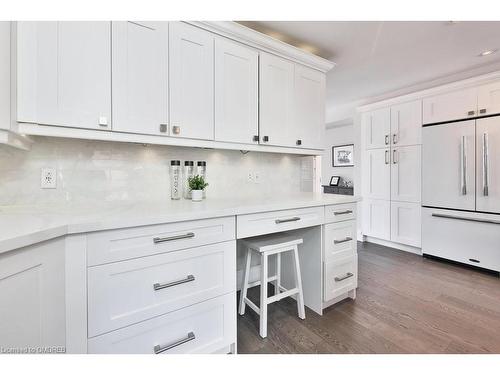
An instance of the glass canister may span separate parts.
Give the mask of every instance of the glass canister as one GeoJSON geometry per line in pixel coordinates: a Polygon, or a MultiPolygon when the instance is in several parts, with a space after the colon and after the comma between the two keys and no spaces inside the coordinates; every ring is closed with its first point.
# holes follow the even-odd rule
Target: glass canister
{"type": "Polygon", "coordinates": [[[187,199],[191,199],[192,197],[191,190],[189,187],[188,180],[189,178],[194,176],[195,175],[195,171],[194,162],[192,161],[185,161],[184,164],[183,180],[184,190],[184,198],[187,199]]]}
{"type": "MultiPolygon", "coordinates": [[[[197,169],[196,174],[201,176],[204,178],[205,182],[207,181],[206,170],[206,161],[198,161],[197,164],[197,169]]],[[[206,196],[206,189],[204,189],[203,192],[203,197],[205,200],[206,196]]]]}
{"type": "Polygon", "coordinates": [[[171,199],[174,200],[179,200],[181,197],[181,167],[180,160],[171,160],[170,169],[170,173],[171,195],[171,199]]]}

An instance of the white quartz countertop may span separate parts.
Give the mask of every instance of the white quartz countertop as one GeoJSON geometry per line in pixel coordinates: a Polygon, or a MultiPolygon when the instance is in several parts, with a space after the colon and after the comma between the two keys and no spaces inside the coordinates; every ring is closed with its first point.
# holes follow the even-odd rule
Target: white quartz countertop
{"type": "Polygon", "coordinates": [[[301,193],[296,195],[259,197],[245,197],[218,199],[209,198],[201,202],[192,202],[188,200],[127,203],[119,204],[101,203],[93,205],[35,206],[0,206],[0,253],[37,243],[64,235],[97,231],[209,218],[240,215],[262,212],[329,205],[355,202],[361,199],[357,197],[340,195],[313,193],[301,193]]]}

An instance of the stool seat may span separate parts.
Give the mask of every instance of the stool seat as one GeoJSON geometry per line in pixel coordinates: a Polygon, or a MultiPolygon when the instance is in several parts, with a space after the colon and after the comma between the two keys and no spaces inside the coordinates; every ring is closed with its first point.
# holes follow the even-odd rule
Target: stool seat
{"type": "Polygon", "coordinates": [[[259,331],[261,337],[265,338],[267,335],[267,305],[290,296],[297,296],[298,317],[305,320],[305,311],[298,251],[298,245],[303,244],[303,239],[292,235],[280,233],[277,234],[257,237],[241,240],[242,245],[246,248],[246,259],[243,282],[240,299],[239,310],[240,315],[244,314],[247,305],[260,316],[260,324],[259,331]],[[293,272],[296,287],[289,289],[284,288],[281,284],[281,254],[286,252],[291,252],[294,263],[293,272]],[[260,280],[255,282],[249,283],[249,278],[252,254],[253,251],[261,257],[261,265],[260,280]],[[260,285],[260,305],[258,308],[247,296],[248,288],[260,285]],[[276,275],[269,277],[268,272],[268,257],[276,255],[276,275]],[[274,282],[275,295],[268,297],[267,287],[268,282],[274,282]]]}

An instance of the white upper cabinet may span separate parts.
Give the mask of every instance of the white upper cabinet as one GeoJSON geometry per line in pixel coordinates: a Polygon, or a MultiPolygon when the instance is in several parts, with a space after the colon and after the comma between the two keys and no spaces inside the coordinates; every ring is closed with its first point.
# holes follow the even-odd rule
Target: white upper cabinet
{"type": "Polygon", "coordinates": [[[391,157],[389,149],[375,149],[373,150],[367,150],[364,155],[365,159],[363,170],[363,191],[364,197],[372,199],[383,199],[390,200],[391,196],[391,190],[390,177],[391,169],[390,167],[391,157]]]}
{"type": "Polygon", "coordinates": [[[391,199],[395,201],[412,202],[417,203],[421,201],[421,146],[418,145],[393,148],[391,152],[391,199]]]}
{"type": "Polygon", "coordinates": [[[10,93],[10,31],[10,22],[4,21],[0,21],[0,129],[10,129],[10,93]]]}
{"type": "Polygon", "coordinates": [[[496,114],[500,113],[500,80],[486,85],[480,86],[478,89],[478,116],[496,114]]]}
{"type": "Polygon", "coordinates": [[[260,73],[259,77],[260,87],[260,101],[259,114],[260,118],[259,125],[260,142],[267,145],[284,146],[295,146],[298,132],[295,130],[293,116],[294,90],[294,63],[285,59],[266,53],[260,53],[260,73]]]}
{"type": "Polygon", "coordinates": [[[110,22],[99,21],[93,22],[49,22],[18,22],[18,121],[72,127],[109,130],[111,126],[111,45],[110,22]]]}
{"type": "Polygon", "coordinates": [[[390,110],[391,112],[391,139],[390,141],[393,146],[403,146],[421,144],[422,114],[422,101],[420,100],[410,102],[392,106],[390,110]]]}
{"type": "Polygon", "coordinates": [[[219,141],[243,143],[258,143],[258,51],[226,39],[218,38],[215,42],[215,139],[219,141]]]}
{"type": "Polygon", "coordinates": [[[148,134],[162,134],[167,135],[168,105],[168,22],[112,22],[112,64],[113,78],[112,82],[113,96],[113,130],[125,132],[148,134]]]}
{"type": "Polygon", "coordinates": [[[170,53],[169,79],[170,85],[170,135],[178,137],[210,140],[214,138],[214,35],[196,27],[180,22],[171,22],[169,31],[170,53]]]}
{"type": "Polygon", "coordinates": [[[389,107],[368,112],[363,114],[362,120],[363,124],[363,130],[364,144],[366,149],[382,148],[390,146],[391,126],[391,112],[389,107]]]}
{"type": "Polygon", "coordinates": [[[325,119],[325,83],[326,79],[325,74],[313,69],[301,65],[295,64],[295,73],[294,90],[295,94],[294,115],[294,128],[293,132],[297,132],[297,139],[295,145],[300,147],[321,149],[325,147],[323,143],[324,139],[325,119]]]}
{"type": "Polygon", "coordinates": [[[426,98],[423,99],[423,123],[427,124],[443,122],[468,118],[477,116],[477,88],[474,87],[455,91],[447,93],[426,98]]]}

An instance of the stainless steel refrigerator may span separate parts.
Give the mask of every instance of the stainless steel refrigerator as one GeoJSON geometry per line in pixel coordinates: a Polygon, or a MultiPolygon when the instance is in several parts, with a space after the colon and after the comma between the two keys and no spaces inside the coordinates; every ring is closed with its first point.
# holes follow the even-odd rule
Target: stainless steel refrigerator
{"type": "Polygon", "coordinates": [[[427,254],[493,270],[500,271],[500,116],[424,126],[423,130],[422,169],[423,192],[422,207],[422,253],[427,254]]]}

